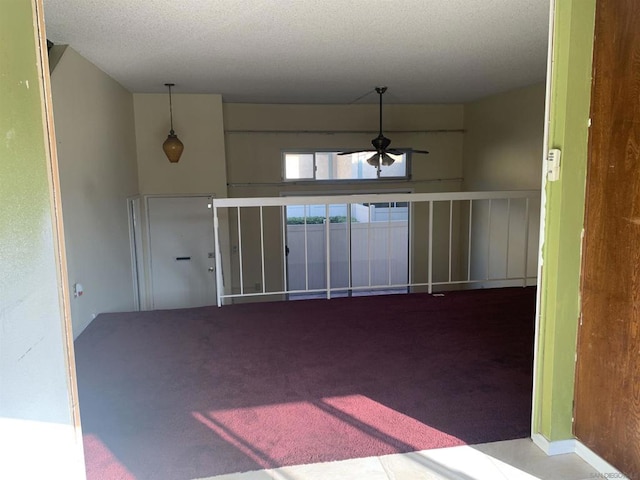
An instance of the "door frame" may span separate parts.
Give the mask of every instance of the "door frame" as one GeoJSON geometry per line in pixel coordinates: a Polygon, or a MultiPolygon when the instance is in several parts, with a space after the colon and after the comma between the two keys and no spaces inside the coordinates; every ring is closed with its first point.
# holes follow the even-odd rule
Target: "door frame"
{"type": "Polygon", "coordinates": [[[147,309],[146,302],[143,306],[143,300],[147,300],[146,285],[146,278],[144,274],[144,253],[142,237],[143,235],[143,224],[142,203],[140,194],[127,198],[127,204],[131,260],[133,286],[134,302],[134,309],[138,311],[147,309]]]}
{"type": "Polygon", "coordinates": [[[550,144],[551,109],[553,100],[553,93],[552,89],[554,69],[554,39],[556,27],[555,19],[556,9],[556,0],[550,0],[547,56],[545,84],[545,103],[543,137],[543,156],[541,178],[541,189],[539,231],[535,315],[533,357],[533,366],[532,375],[533,379],[532,390],[531,427],[531,437],[535,439],[540,435],[539,419],[537,413],[542,407],[538,390],[541,388],[542,378],[538,382],[539,369],[542,355],[540,355],[540,345],[542,341],[541,310],[543,300],[542,283],[543,267],[546,235],[547,207],[547,170],[546,159],[550,144]]]}

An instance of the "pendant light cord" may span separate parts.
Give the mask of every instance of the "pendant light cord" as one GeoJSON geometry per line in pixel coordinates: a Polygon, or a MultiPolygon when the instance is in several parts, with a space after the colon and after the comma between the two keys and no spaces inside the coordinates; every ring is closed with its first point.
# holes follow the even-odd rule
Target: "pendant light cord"
{"type": "Polygon", "coordinates": [[[168,83],[164,85],[168,86],[169,91],[169,95],[170,113],[170,132],[172,135],[174,134],[172,118],[172,104],[171,87],[175,84],[168,83]]]}
{"type": "Polygon", "coordinates": [[[383,106],[382,98],[383,94],[387,91],[387,87],[385,86],[380,86],[375,88],[375,90],[379,95],[379,136],[382,136],[382,104],[383,106]]]}
{"type": "Polygon", "coordinates": [[[379,134],[382,135],[382,96],[384,92],[380,89],[379,91],[378,89],[379,97],[379,134]]]}

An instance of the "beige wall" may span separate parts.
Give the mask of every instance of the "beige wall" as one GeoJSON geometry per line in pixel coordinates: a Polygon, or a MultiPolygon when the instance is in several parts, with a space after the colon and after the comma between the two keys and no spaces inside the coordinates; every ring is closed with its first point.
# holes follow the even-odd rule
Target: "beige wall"
{"type": "Polygon", "coordinates": [[[96,314],[111,311],[128,311],[134,309],[134,301],[127,206],[127,197],[138,193],[132,95],[115,81],[68,46],[51,76],[65,232],[68,255],[68,275],[71,289],[76,281],[84,286],[84,295],[71,299],[74,336],[80,335],[96,314]]]}
{"type": "MultiPolygon", "coordinates": [[[[465,130],[463,171],[464,177],[464,189],[470,191],[499,190],[537,190],[541,189],[545,98],[545,84],[537,84],[532,86],[496,95],[465,105],[465,130]]],[[[522,201],[509,203],[505,202],[494,202],[491,206],[485,201],[473,205],[473,215],[478,221],[472,232],[472,250],[477,253],[471,266],[472,278],[486,278],[488,256],[479,253],[487,251],[489,234],[492,239],[490,278],[508,272],[509,277],[534,276],[537,268],[537,247],[539,231],[540,202],[529,202],[528,206],[522,201]],[[528,211],[530,218],[527,238],[509,234],[523,229],[525,216],[528,211]],[[518,247],[525,241],[531,246],[527,259],[523,258],[518,247]],[[510,255],[507,261],[506,252],[510,255]]],[[[466,251],[469,245],[465,240],[460,247],[466,251]]],[[[486,286],[501,286],[495,283],[487,283],[486,286]]]]}
{"type": "MultiPolygon", "coordinates": [[[[312,192],[322,194],[360,192],[406,191],[420,192],[459,191],[462,185],[463,121],[463,105],[385,105],[383,129],[395,148],[409,147],[431,151],[428,156],[414,155],[411,181],[336,182],[328,183],[284,183],[282,177],[282,151],[292,149],[334,149],[369,148],[371,139],[377,136],[379,105],[276,105],[224,104],[227,168],[230,197],[255,197],[312,192]]],[[[282,229],[279,212],[275,209],[265,209],[265,222],[269,222],[265,237],[267,287],[272,290],[282,289],[282,229]]],[[[259,220],[256,212],[248,212],[243,219],[243,258],[246,268],[242,271],[246,291],[255,291],[255,284],[261,284],[259,245],[259,220]]],[[[426,264],[425,238],[419,234],[415,235],[416,264],[426,264]]],[[[239,288],[238,254],[233,254],[232,291],[237,292],[239,288]]],[[[231,214],[231,245],[238,245],[235,214],[231,214]]],[[[415,216],[414,225],[417,231],[426,228],[427,222],[425,215],[415,216]]],[[[414,268],[416,281],[426,280],[424,269],[414,268]]]]}
{"type": "Polygon", "coordinates": [[[280,105],[224,104],[229,195],[234,197],[279,195],[284,192],[307,191],[319,191],[324,193],[353,191],[408,190],[419,192],[460,190],[462,174],[462,147],[463,109],[462,105],[384,105],[384,128],[386,136],[390,138],[394,147],[409,147],[431,151],[429,156],[415,155],[413,161],[413,177],[411,182],[341,183],[337,184],[295,185],[282,183],[282,151],[288,149],[333,149],[368,148],[378,129],[378,105],[280,105]],[[401,133],[397,131],[433,131],[422,133],[401,133]],[[450,130],[446,134],[435,130],[450,130]],[[355,131],[366,131],[369,133],[350,133],[355,131]]]}
{"type": "MultiPolygon", "coordinates": [[[[539,188],[540,160],[534,153],[538,132],[530,126],[542,125],[543,102],[538,105],[535,100],[545,92],[542,85],[511,92],[466,105],[384,105],[384,131],[397,148],[410,147],[429,150],[431,155],[414,155],[411,181],[345,182],[320,184],[288,183],[282,181],[282,151],[290,149],[340,149],[368,147],[378,128],[378,105],[275,105],[223,104],[220,94],[173,94],[174,128],[186,147],[179,164],[169,163],[160,147],[169,130],[168,94],[129,94],[122,90],[122,95],[132,100],[135,131],[135,155],[130,152],[132,126],[130,116],[119,123],[129,131],[124,135],[127,153],[120,156],[127,165],[118,175],[92,171],[93,164],[85,161],[87,171],[70,163],[64,174],[70,185],[78,185],[88,178],[124,178],[119,193],[187,195],[211,193],[218,197],[273,196],[298,193],[331,193],[401,191],[428,192],[488,189],[539,188]],[[131,171],[131,160],[137,158],[137,174],[131,171]],[[539,122],[535,119],[540,108],[539,122]]],[[[68,109],[67,121],[80,131],[114,118],[114,108],[92,109],[101,119],[95,122],[87,122],[92,112],[71,111],[73,87],[66,89],[68,109]]],[[[116,303],[81,311],[82,322],[89,322],[91,313],[121,308],[116,296],[116,303]]],[[[276,252],[281,248],[280,227],[265,239],[269,252],[276,252]]],[[[87,203],[74,186],[75,192],[64,195],[74,200],[66,202],[65,210],[87,203]]],[[[73,300],[77,310],[94,288],[86,283],[84,271],[71,281],[82,281],[87,291],[85,298],[73,300]]],[[[85,73],[76,68],[75,78],[107,77],[92,66],[85,73]]],[[[245,272],[245,282],[251,289],[260,279],[259,272],[245,272]]],[[[89,264],[86,251],[76,256],[75,247],[70,256],[77,264],[89,264]]],[[[225,233],[222,240],[223,249],[230,250],[238,242],[225,233]]],[[[71,228],[74,232],[86,230],[84,218],[79,217],[71,228]]],[[[72,50],[69,56],[78,64],[90,65],[72,50]]],[[[82,137],[97,142],[105,136],[90,132],[82,137]]],[[[428,220],[422,215],[413,219],[416,227],[428,220]]],[[[269,262],[282,265],[279,255],[270,255],[269,262]]],[[[239,288],[237,266],[232,277],[235,289],[239,288]]],[[[83,141],[74,147],[74,152],[87,151],[83,141]]],[[[413,239],[417,249],[426,240],[418,236],[413,239]]],[[[123,248],[121,235],[118,248],[128,253],[128,244],[123,248]]],[[[257,238],[250,229],[242,236],[257,238]]],[[[74,83],[59,82],[59,90],[74,83]]],[[[282,279],[272,278],[270,283],[279,283],[282,279]]],[[[92,101],[76,102],[89,106],[92,101]]],[[[225,229],[226,217],[220,222],[225,229]]]]}
{"type": "Polygon", "coordinates": [[[540,189],[541,179],[545,94],[545,84],[537,84],[532,86],[496,95],[465,105],[464,176],[464,188],[469,191],[480,190],[505,190],[540,189]]]}
{"type": "MultiPolygon", "coordinates": [[[[135,125],[139,187],[141,195],[177,195],[212,194],[219,199],[227,196],[227,185],[222,100],[219,94],[172,94],[174,130],[185,147],[179,163],[170,163],[162,150],[162,145],[170,129],[169,101],[168,94],[134,94],[135,125]]],[[[144,269],[140,273],[141,285],[142,307],[147,308],[151,303],[149,287],[151,276],[150,257],[147,234],[142,234],[142,250],[144,269]]],[[[220,218],[220,224],[223,231],[220,242],[224,251],[229,252],[227,226],[226,218],[220,218]]],[[[146,221],[145,202],[142,202],[143,210],[140,212],[144,231],[148,228],[146,221]]],[[[230,270],[227,253],[224,257],[225,272],[230,270]]]]}
{"type": "Polygon", "coordinates": [[[169,162],[162,149],[162,144],[166,138],[170,128],[168,94],[134,94],[135,126],[137,149],[139,186],[141,194],[213,194],[220,198],[227,196],[225,154],[221,95],[214,94],[172,94],[174,130],[185,146],[181,159],[176,165],[169,162]]]}

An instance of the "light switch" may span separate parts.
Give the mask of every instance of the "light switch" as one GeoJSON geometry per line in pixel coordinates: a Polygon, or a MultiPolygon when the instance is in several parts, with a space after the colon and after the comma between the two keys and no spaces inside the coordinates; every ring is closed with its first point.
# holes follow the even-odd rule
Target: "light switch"
{"type": "Polygon", "coordinates": [[[557,181],[560,176],[560,167],[561,151],[558,149],[551,149],[548,153],[546,166],[547,176],[547,181],[557,181]]]}

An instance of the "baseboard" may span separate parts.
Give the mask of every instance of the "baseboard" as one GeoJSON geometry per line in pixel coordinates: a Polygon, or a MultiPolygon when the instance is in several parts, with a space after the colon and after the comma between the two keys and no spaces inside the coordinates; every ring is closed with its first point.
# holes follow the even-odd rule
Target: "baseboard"
{"type": "Polygon", "coordinates": [[[531,438],[534,443],[549,456],[559,455],[563,454],[574,453],[580,457],[600,473],[605,474],[616,474],[617,478],[625,479],[627,477],[618,470],[576,439],[570,439],[558,441],[550,441],[540,434],[534,434],[531,438]]]}
{"type": "Polygon", "coordinates": [[[532,437],[532,441],[549,456],[562,455],[560,454],[576,453],[576,443],[578,443],[576,439],[570,439],[550,442],[542,434],[534,434],[532,437]]]}
{"type": "Polygon", "coordinates": [[[616,478],[627,478],[617,469],[603,459],[590,449],[580,442],[576,440],[576,446],[575,453],[588,463],[600,473],[609,474],[616,474],[616,478]],[[619,473],[620,477],[617,476],[619,473]]]}

